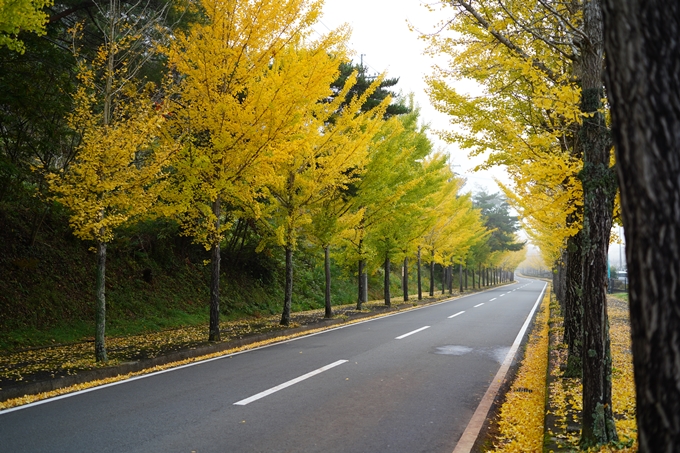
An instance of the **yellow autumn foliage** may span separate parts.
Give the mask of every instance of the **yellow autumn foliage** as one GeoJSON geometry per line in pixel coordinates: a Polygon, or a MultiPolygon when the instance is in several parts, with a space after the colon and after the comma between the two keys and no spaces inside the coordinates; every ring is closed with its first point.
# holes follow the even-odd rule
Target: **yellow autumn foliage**
{"type": "Polygon", "coordinates": [[[195,24],[187,33],[179,33],[165,50],[169,65],[179,76],[171,131],[183,144],[173,164],[176,174],[173,186],[164,196],[182,223],[185,232],[208,249],[218,244],[236,217],[245,215],[256,218],[262,215],[264,189],[276,176],[276,167],[290,159],[292,151],[299,148],[310,131],[304,130],[315,109],[313,105],[330,94],[330,82],[344,53],[347,30],[342,28],[316,40],[311,40],[311,27],[320,14],[320,2],[306,0],[264,1],[253,2],[242,0],[201,0],[201,5],[206,17],[205,23],[195,24]]]}
{"type": "Polygon", "coordinates": [[[69,208],[71,214],[69,221],[75,235],[82,239],[106,243],[112,239],[116,228],[132,218],[148,211],[155,202],[162,188],[161,173],[172,150],[163,140],[164,109],[152,100],[154,86],[137,87],[120,68],[116,74],[107,73],[104,82],[109,81],[113,84],[108,95],[99,91],[97,87],[102,81],[97,78],[98,73],[106,70],[109,53],[114,49],[101,49],[91,66],[81,64],[78,76],[80,85],[75,95],[75,108],[69,119],[70,126],[81,133],[81,139],[74,162],[64,171],[58,174],[49,174],[47,178],[56,199],[69,208]]]}
{"type": "Polygon", "coordinates": [[[45,35],[45,27],[48,17],[43,9],[53,4],[53,0],[0,0],[0,47],[5,46],[11,50],[21,53],[25,50],[24,44],[19,37],[19,34],[23,32],[33,32],[39,35],[45,35]]]}
{"type": "Polygon", "coordinates": [[[578,50],[574,42],[582,22],[580,9],[568,4],[532,4],[514,0],[502,2],[483,0],[472,3],[461,1],[450,2],[441,8],[447,18],[455,15],[455,20],[442,21],[442,32],[422,37],[431,45],[428,52],[449,58],[446,65],[436,66],[428,81],[430,98],[438,109],[448,114],[455,129],[440,132],[445,140],[457,143],[473,155],[487,155],[487,160],[480,168],[504,165],[512,183],[501,186],[508,200],[520,215],[533,242],[541,248],[546,262],[553,263],[568,239],[581,228],[582,187],[578,175],[583,163],[576,149],[576,132],[584,117],[580,110],[580,88],[574,76],[573,56],[578,50]],[[458,82],[475,81],[481,93],[467,94],[458,88],[458,82]]]}

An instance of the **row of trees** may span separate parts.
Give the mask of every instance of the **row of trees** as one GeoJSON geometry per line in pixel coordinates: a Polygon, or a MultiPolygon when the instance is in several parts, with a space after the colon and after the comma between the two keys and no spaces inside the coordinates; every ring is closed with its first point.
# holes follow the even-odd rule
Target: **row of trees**
{"type": "Polygon", "coordinates": [[[442,111],[450,114],[457,129],[442,136],[478,154],[489,153],[485,166],[505,165],[513,182],[504,189],[548,263],[555,263],[556,293],[563,307],[568,358],[567,376],[583,377],[582,447],[618,441],[611,409],[611,364],[606,303],[607,254],[613,220],[619,218],[616,166],[622,183],[622,210],[626,228],[628,260],[636,270],[637,286],[631,285],[631,314],[638,403],[644,402],[638,413],[641,451],[671,451],[677,448],[677,399],[678,375],[660,371],[677,367],[676,339],[668,336],[671,324],[677,326],[677,316],[666,316],[677,298],[674,283],[663,284],[660,279],[676,275],[676,261],[664,268],[666,277],[652,276],[652,240],[674,257],[678,242],[668,243],[665,227],[677,231],[677,218],[668,211],[677,198],[677,178],[669,176],[670,168],[677,168],[677,135],[669,124],[677,124],[677,110],[669,107],[676,97],[661,95],[679,82],[677,45],[656,45],[678,32],[678,7],[667,8],[659,2],[580,0],[574,1],[452,0],[443,7],[453,19],[441,22],[444,32],[429,36],[431,53],[451,57],[448,65],[436,68],[429,80],[430,99],[442,111]],[[616,94],[619,112],[612,115],[619,123],[616,160],[610,128],[609,102],[605,97],[605,66],[610,77],[607,95],[616,94]],[[484,90],[477,98],[455,90],[455,81],[471,78],[484,90]],[[608,56],[605,64],[605,21],[608,27],[608,56]],[[670,322],[659,326],[660,315],[670,322]],[[602,2],[609,19],[603,21],[602,2]],[[655,213],[647,213],[647,206],[655,206],[655,213]]]}
{"type": "MultiPolygon", "coordinates": [[[[371,77],[347,62],[347,28],[341,28],[319,37],[311,30],[320,13],[321,3],[304,0],[273,1],[205,0],[199,3],[128,3],[112,0],[107,4],[57,4],[52,9],[46,40],[25,41],[32,60],[14,55],[19,68],[34,69],[42,51],[59,63],[39,75],[56,77],[47,92],[21,100],[35,103],[25,111],[6,99],[2,175],[10,187],[29,186],[38,199],[56,200],[68,209],[74,234],[95,244],[97,258],[95,356],[105,362],[106,278],[107,247],[125,225],[150,217],[167,217],[179,223],[182,232],[209,251],[211,272],[209,341],[219,341],[221,248],[245,224],[256,224],[261,238],[258,250],[280,246],[285,252],[285,286],[281,325],[290,323],[295,250],[312,242],[326,252],[326,316],[332,316],[330,293],[330,255],[347,268],[358,268],[358,310],[367,299],[367,273],[385,270],[385,303],[390,304],[389,283],[391,261],[419,257],[429,264],[433,273],[435,262],[447,268],[450,283],[453,266],[484,272],[486,284],[491,276],[487,268],[514,269],[521,260],[521,244],[515,242],[516,223],[502,199],[484,194],[475,199],[461,192],[463,181],[451,172],[445,156],[434,151],[410,99],[392,100],[389,90],[397,81],[371,77]],[[40,96],[50,119],[36,117],[40,96]]],[[[23,78],[5,67],[1,76],[8,85],[23,78]]]]}

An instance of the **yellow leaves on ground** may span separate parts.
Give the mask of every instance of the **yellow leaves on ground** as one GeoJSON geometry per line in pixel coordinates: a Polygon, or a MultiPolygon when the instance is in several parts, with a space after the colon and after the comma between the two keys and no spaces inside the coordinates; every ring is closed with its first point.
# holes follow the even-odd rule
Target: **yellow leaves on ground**
{"type": "MultiPolygon", "coordinates": [[[[634,382],[630,328],[629,308],[626,301],[613,297],[608,297],[608,307],[612,356],[612,402],[617,432],[621,441],[625,443],[637,438],[635,387],[634,382]]],[[[638,449],[633,447],[629,449],[622,449],[622,451],[634,451],[638,449]]]]}
{"type": "MultiPolygon", "coordinates": [[[[607,299],[610,328],[612,367],[612,409],[619,440],[618,446],[608,445],[588,450],[595,452],[637,452],[637,431],[635,417],[636,405],[631,346],[629,310],[627,302],[614,296],[607,299]]],[[[558,378],[551,383],[549,396],[553,409],[552,414],[556,419],[556,425],[559,431],[546,433],[556,439],[563,448],[577,450],[580,439],[580,430],[567,429],[568,425],[574,423],[573,419],[582,409],[582,389],[580,380],[575,378],[565,379],[560,376],[559,362],[552,365],[552,375],[558,378]]],[[[561,361],[566,361],[566,349],[562,349],[558,355],[561,361]]]]}
{"type": "Polygon", "coordinates": [[[546,379],[548,356],[548,326],[550,291],[548,290],[545,295],[535,321],[536,326],[529,338],[525,356],[500,411],[500,417],[498,425],[500,431],[493,451],[500,453],[522,453],[543,451],[546,379]]]}
{"type": "MultiPolygon", "coordinates": [[[[582,388],[579,378],[566,379],[561,376],[560,361],[566,360],[566,350],[558,344],[551,354],[559,360],[551,365],[551,374],[554,378],[550,385],[548,397],[556,430],[550,428],[544,433],[548,347],[549,343],[548,316],[553,326],[560,324],[561,320],[554,311],[560,308],[554,304],[549,310],[550,296],[547,292],[536,318],[536,327],[529,339],[524,360],[500,410],[498,426],[500,432],[496,439],[493,451],[500,453],[511,452],[543,452],[544,435],[558,442],[561,448],[575,451],[579,449],[580,434],[578,423],[578,415],[582,409],[582,388]]],[[[595,452],[636,452],[635,398],[628,308],[625,301],[610,296],[608,303],[613,366],[612,381],[612,401],[616,428],[620,438],[620,446],[609,445],[589,450],[595,452]]]]}

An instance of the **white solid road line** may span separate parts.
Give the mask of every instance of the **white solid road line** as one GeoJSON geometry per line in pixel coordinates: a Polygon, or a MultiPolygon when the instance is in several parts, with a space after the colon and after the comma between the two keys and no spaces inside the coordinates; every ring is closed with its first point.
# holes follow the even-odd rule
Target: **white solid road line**
{"type": "Polygon", "coordinates": [[[448,317],[450,319],[460,315],[464,313],[465,313],[465,311],[461,311],[457,313],[448,317]]]}
{"type": "Polygon", "coordinates": [[[484,303],[481,303],[476,305],[472,308],[476,308],[480,306],[484,305],[484,303]]]}
{"type": "Polygon", "coordinates": [[[410,332],[397,337],[395,339],[399,340],[414,334],[424,330],[430,327],[431,326],[425,326],[423,327],[410,332]]]}
{"type": "Polygon", "coordinates": [[[323,372],[347,362],[349,360],[339,360],[335,362],[303,375],[296,378],[247,398],[234,403],[234,405],[238,405],[243,406],[286,388],[323,372]]]}

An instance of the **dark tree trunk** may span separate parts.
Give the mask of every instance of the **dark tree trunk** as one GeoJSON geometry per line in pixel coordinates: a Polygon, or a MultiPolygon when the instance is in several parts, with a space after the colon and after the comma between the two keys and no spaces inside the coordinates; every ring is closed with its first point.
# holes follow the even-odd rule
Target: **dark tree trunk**
{"type": "Polygon", "coordinates": [[[446,294],[445,293],[448,282],[447,277],[448,279],[448,267],[443,265],[442,266],[442,295],[446,294]]]}
{"type": "MultiPolygon", "coordinates": [[[[211,270],[209,328],[209,341],[221,341],[219,322],[220,292],[220,262],[221,258],[220,247],[220,242],[218,238],[211,248],[211,270]]],[[[216,232],[220,230],[220,221],[221,211],[220,200],[219,196],[213,204],[213,214],[216,216],[215,225],[216,232]]]]}
{"type": "Polygon", "coordinates": [[[408,286],[409,282],[408,271],[408,258],[406,257],[404,258],[403,271],[403,283],[402,281],[403,289],[403,295],[404,301],[408,301],[409,299],[409,293],[408,286]]]}
{"type": "Polygon", "coordinates": [[[358,264],[358,291],[357,310],[361,310],[364,302],[364,294],[366,293],[365,282],[364,275],[365,277],[365,260],[361,259],[358,264]]]}
{"type": "Polygon", "coordinates": [[[554,292],[556,299],[560,305],[562,313],[564,313],[564,309],[565,297],[566,293],[565,284],[566,262],[567,258],[567,254],[566,250],[563,250],[560,258],[555,264],[553,272],[553,284],[554,292]]]}
{"type": "Polygon", "coordinates": [[[461,263],[459,266],[459,289],[460,293],[463,293],[464,289],[463,288],[463,267],[461,263]]]}
{"type": "Polygon", "coordinates": [[[325,281],[325,318],[329,319],[333,316],[331,300],[331,277],[330,254],[330,246],[326,245],[324,248],[324,253],[325,257],[324,259],[325,281]]]}
{"type": "Polygon", "coordinates": [[[680,452],[680,292],[678,285],[680,274],[680,137],[680,2],[654,0],[604,0],[605,46],[607,57],[607,91],[612,110],[613,127],[626,243],[629,283],[632,346],[637,403],[638,442],[640,453],[680,452]]]}
{"type": "Polygon", "coordinates": [[[368,275],[366,269],[366,265],[364,265],[363,282],[363,301],[364,303],[368,302],[368,275]]]}
{"type": "Polygon", "coordinates": [[[473,267],[470,271],[471,272],[471,276],[472,288],[474,291],[475,287],[475,272],[473,267]]]}
{"type": "Polygon", "coordinates": [[[567,367],[565,373],[566,377],[582,378],[583,329],[583,317],[582,282],[583,276],[582,253],[581,247],[583,232],[579,231],[576,235],[568,239],[566,255],[566,289],[564,307],[564,341],[567,346],[567,367]]]}
{"type": "Polygon", "coordinates": [[[390,259],[388,254],[386,254],[384,264],[384,270],[385,274],[384,281],[384,297],[386,306],[391,306],[391,301],[390,280],[391,266],[390,259]]]}
{"type": "Polygon", "coordinates": [[[484,285],[483,280],[482,268],[481,263],[478,268],[478,275],[479,287],[481,290],[484,285]]]}
{"type": "Polygon", "coordinates": [[[418,296],[418,300],[422,300],[422,290],[421,269],[421,249],[419,246],[417,254],[417,284],[418,296]]]}
{"type": "Polygon", "coordinates": [[[290,325],[290,315],[292,300],[293,278],[293,250],[291,246],[285,246],[285,278],[284,301],[283,311],[280,324],[286,326],[290,325]]]}
{"type": "Polygon", "coordinates": [[[468,289],[468,271],[467,266],[464,271],[464,285],[466,292],[468,289]]]}
{"type": "Polygon", "coordinates": [[[435,263],[433,259],[430,263],[430,282],[429,293],[430,297],[434,297],[435,279],[435,263]]]}
{"type": "Polygon", "coordinates": [[[453,265],[449,265],[448,268],[448,289],[449,295],[453,295],[453,265]]]}
{"type": "Polygon", "coordinates": [[[106,310],[105,289],[105,276],[107,244],[98,240],[97,249],[97,267],[96,290],[95,321],[95,358],[97,362],[107,362],[107,355],[105,341],[106,310]]]}
{"type": "Polygon", "coordinates": [[[583,260],[583,352],[582,356],[583,372],[583,399],[581,445],[585,447],[618,441],[612,413],[611,382],[611,361],[606,300],[608,251],[616,184],[615,175],[609,167],[611,142],[606,126],[604,116],[600,111],[604,95],[602,82],[603,76],[602,18],[599,0],[584,1],[584,32],[586,39],[582,49],[581,65],[582,79],[581,110],[589,115],[584,118],[579,133],[579,140],[583,149],[584,167],[580,174],[584,196],[583,240],[582,246],[583,260]]]}

